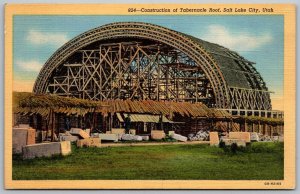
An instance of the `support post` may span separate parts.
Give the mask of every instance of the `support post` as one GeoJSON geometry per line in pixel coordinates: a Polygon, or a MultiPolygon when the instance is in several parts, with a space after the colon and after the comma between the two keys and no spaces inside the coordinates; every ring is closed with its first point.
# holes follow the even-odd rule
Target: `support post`
{"type": "Polygon", "coordinates": [[[52,109],[51,114],[52,114],[52,118],[51,121],[52,119],[52,123],[51,128],[52,126],[51,131],[51,142],[55,141],[54,140],[54,135],[55,121],[55,113],[52,109]]]}

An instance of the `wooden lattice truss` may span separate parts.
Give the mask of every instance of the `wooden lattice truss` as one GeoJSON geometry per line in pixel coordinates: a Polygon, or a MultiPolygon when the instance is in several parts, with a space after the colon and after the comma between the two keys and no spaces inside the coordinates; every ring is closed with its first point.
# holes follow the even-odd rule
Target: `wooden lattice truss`
{"type": "Polygon", "coordinates": [[[211,107],[229,110],[247,110],[251,111],[262,110],[271,110],[270,94],[262,78],[251,63],[236,53],[225,48],[163,27],[145,23],[125,22],[105,25],[86,32],[74,38],[59,49],[51,56],[42,69],[35,83],[34,93],[53,93],[58,95],[75,97],[94,100],[117,99],[124,99],[143,100],[147,99],[198,102],[202,102],[211,107]]]}
{"type": "Polygon", "coordinates": [[[213,103],[213,91],[206,76],[196,64],[187,56],[181,52],[165,45],[157,44],[153,44],[143,45],[143,43],[133,42],[128,42],[124,43],[116,43],[100,45],[100,49],[90,50],[79,50],[78,52],[81,56],[81,64],[64,64],[60,72],[67,72],[63,75],[53,77],[53,82],[48,85],[48,91],[55,94],[94,100],[121,99],[133,99],[142,100],[146,99],[157,100],[190,101],[194,102],[203,101],[209,103],[213,103]]]}

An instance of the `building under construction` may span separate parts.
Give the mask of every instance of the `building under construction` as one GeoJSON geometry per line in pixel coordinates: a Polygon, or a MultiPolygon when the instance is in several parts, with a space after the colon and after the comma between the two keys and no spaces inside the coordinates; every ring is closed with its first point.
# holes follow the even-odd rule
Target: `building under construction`
{"type": "MultiPolygon", "coordinates": [[[[120,111],[109,109],[110,119],[106,121],[111,123],[107,126],[120,125],[112,120],[114,116],[118,122],[125,118],[123,114],[132,114],[137,113],[168,116],[167,120],[179,123],[183,121],[196,122],[195,127],[200,125],[194,119],[202,116],[184,114],[180,116],[179,111],[175,109],[176,105],[185,103],[193,105],[201,104],[207,108],[217,111],[218,119],[222,118],[231,123],[226,125],[227,129],[233,129],[232,121],[234,116],[272,117],[279,118],[284,116],[282,112],[272,111],[270,96],[267,86],[262,77],[256,69],[254,63],[244,58],[237,53],[222,46],[199,39],[186,34],[153,24],[133,22],[121,22],[108,24],[88,31],[74,38],[65,44],[54,53],[45,64],[37,77],[33,91],[36,95],[45,94],[54,94],[59,96],[83,99],[94,101],[107,102],[106,106],[112,106],[111,102],[163,102],[167,108],[154,111],[136,111],[132,108],[120,111]],[[169,102],[174,104],[169,107],[165,104],[169,102]]],[[[215,117],[207,113],[205,117],[210,118],[215,117]]],[[[209,120],[206,126],[210,126],[213,121],[209,120]]],[[[186,125],[182,128],[189,129],[193,128],[186,125]]],[[[137,103],[135,108],[139,109],[137,103]]]]}

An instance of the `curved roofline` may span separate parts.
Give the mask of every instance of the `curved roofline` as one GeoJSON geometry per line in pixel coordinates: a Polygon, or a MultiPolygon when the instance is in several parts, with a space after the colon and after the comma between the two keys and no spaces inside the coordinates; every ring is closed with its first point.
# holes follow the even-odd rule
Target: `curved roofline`
{"type": "MultiPolygon", "coordinates": [[[[214,92],[216,103],[216,107],[221,108],[229,108],[230,104],[230,93],[229,88],[230,86],[248,88],[254,87],[246,83],[251,82],[260,84],[257,80],[262,79],[254,67],[245,65],[248,68],[240,69],[240,63],[251,64],[251,63],[236,53],[222,46],[204,41],[186,34],[182,33],[160,26],[148,23],[138,22],[118,22],[104,25],[85,32],[77,36],[69,41],[57,50],[47,61],[42,68],[34,85],[33,92],[36,93],[45,93],[46,91],[48,81],[53,71],[69,57],[78,50],[97,41],[102,41],[119,38],[127,38],[125,37],[147,39],[165,44],[177,49],[184,53],[197,63],[209,80],[214,92]],[[230,77],[232,73],[239,77],[241,80],[234,83],[230,77]],[[222,62],[227,60],[229,64],[222,62]],[[243,72],[239,76],[239,71],[243,72]],[[250,72],[251,76],[247,76],[250,72]],[[233,71],[228,72],[228,69],[233,71]]],[[[266,89],[262,87],[261,89],[266,89]]]]}
{"type": "Polygon", "coordinates": [[[62,63],[67,58],[79,49],[92,43],[97,41],[125,37],[138,37],[152,40],[163,43],[180,50],[185,53],[198,64],[207,76],[211,83],[215,95],[217,107],[226,107],[229,102],[229,96],[226,82],[219,67],[209,54],[198,44],[187,36],[183,34],[167,28],[147,23],[133,22],[122,22],[118,23],[113,23],[104,25],[81,34],[72,39],[57,50],[47,61],[40,72],[34,86],[33,93],[44,93],[46,89],[47,81],[54,69],[62,63]]]}

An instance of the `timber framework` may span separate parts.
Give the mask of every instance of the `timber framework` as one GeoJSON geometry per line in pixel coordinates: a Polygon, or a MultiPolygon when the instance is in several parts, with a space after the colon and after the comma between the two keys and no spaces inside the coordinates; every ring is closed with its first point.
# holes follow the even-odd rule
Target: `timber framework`
{"type": "Polygon", "coordinates": [[[76,37],[65,44],[52,55],[41,70],[34,86],[34,93],[41,94],[49,93],[69,97],[73,97],[92,100],[143,100],[189,102],[194,103],[201,102],[209,107],[226,110],[235,115],[269,116],[272,112],[270,93],[262,77],[256,69],[254,63],[244,58],[237,53],[222,46],[199,39],[186,34],[153,24],[136,22],[121,22],[108,24],[88,31],[76,37]]]}

